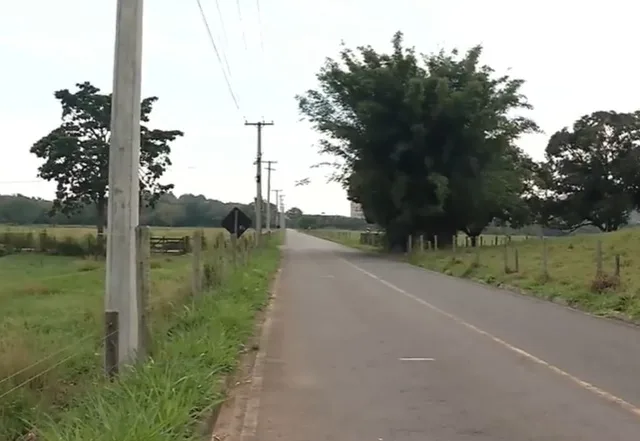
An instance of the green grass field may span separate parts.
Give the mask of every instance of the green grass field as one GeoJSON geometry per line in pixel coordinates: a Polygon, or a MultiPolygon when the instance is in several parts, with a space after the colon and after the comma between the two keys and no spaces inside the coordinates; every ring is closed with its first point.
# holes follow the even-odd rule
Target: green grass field
{"type": "MultiPolygon", "coordinates": [[[[82,401],[89,408],[85,412],[99,412],[98,401],[115,394],[122,394],[119,406],[110,411],[121,411],[120,405],[132,413],[129,418],[144,412],[143,403],[126,403],[126,393],[105,384],[102,373],[103,357],[103,315],[105,270],[103,261],[26,253],[0,257],[0,441],[15,441],[32,426],[50,428],[47,434],[40,434],[38,439],[75,439],[76,433],[87,435],[83,439],[171,439],[163,437],[151,437],[149,432],[142,432],[134,438],[105,433],[89,433],[90,427],[85,427],[79,432],[66,432],[58,438],[57,431],[76,426],[71,419],[61,426],[51,423],[65,418],[66,412],[78,412],[76,400],[82,401]]],[[[227,276],[216,294],[200,304],[194,304],[190,296],[191,256],[153,255],[151,265],[151,294],[149,302],[156,365],[169,369],[184,369],[180,375],[189,375],[189,368],[193,363],[194,375],[211,375],[211,371],[229,372],[237,354],[237,341],[245,338],[256,308],[264,303],[268,280],[278,264],[279,251],[271,244],[263,250],[259,250],[247,266],[234,271],[227,255],[225,266],[217,270],[227,276]],[[222,323],[216,323],[216,316],[221,317],[222,323]],[[166,357],[177,358],[172,363],[166,357]],[[194,361],[191,357],[206,357],[194,361]],[[168,331],[177,327],[175,334],[168,331]],[[221,301],[209,301],[215,297],[221,301]]],[[[159,406],[172,406],[175,412],[190,415],[191,410],[183,408],[180,400],[198,399],[198,406],[208,406],[220,391],[211,389],[217,384],[212,378],[209,385],[200,384],[201,391],[184,391],[194,397],[163,397],[172,403],[159,402],[159,406]]],[[[143,370],[139,374],[150,375],[149,393],[159,393],[152,388],[170,387],[161,381],[175,380],[172,373],[143,370]]],[[[47,228],[48,232],[57,236],[85,234],[94,230],[73,227],[61,229],[47,228]]],[[[152,234],[178,236],[190,234],[193,229],[167,230],[158,229],[152,234]]],[[[103,414],[93,413],[94,430],[104,432],[103,414]]],[[[218,262],[222,251],[207,250],[205,260],[218,262]]],[[[160,422],[151,419],[143,424],[156,422],[146,430],[157,430],[160,422]]],[[[210,229],[205,234],[213,236],[221,230],[210,229]]],[[[141,380],[136,374],[131,377],[132,385],[141,380]]],[[[173,439],[189,439],[177,433],[173,439]]],[[[114,431],[122,423],[114,420],[114,431]]],[[[169,408],[152,410],[168,412],[169,408]]]]}
{"type": "MultiPolygon", "coordinates": [[[[459,239],[459,245],[455,253],[450,250],[415,252],[409,257],[410,263],[453,276],[477,280],[488,284],[512,288],[538,297],[555,300],[599,315],[640,319],[640,273],[634,270],[640,263],[640,229],[626,229],[615,233],[583,235],[545,239],[547,254],[547,276],[543,269],[543,241],[538,238],[513,237],[510,245],[486,246],[475,249],[462,246],[465,242],[459,239]],[[602,273],[598,276],[596,261],[598,240],[602,245],[602,273]],[[620,275],[616,277],[616,254],[620,263],[620,275]],[[518,267],[516,272],[515,261],[516,249],[518,256],[518,267]],[[508,259],[505,269],[505,253],[508,259]]],[[[376,248],[359,244],[359,233],[319,230],[310,233],[318,236],[354,247],[367,250],[376,250],[376,248]]],[[[487,237],[483,243],[495,243],[493,237],[487,237]]]]}
{"type": "MultiPolygon", "coordinates": [[[[87,235],[96,235],[96,228],[88,226],[60,226],[42,225],[24,226],[4,225],[0,224],[0,233],[9,232],[19,232],[17,233],[30,232],[37,233],[41,231],[46,231],[50,234],[60,239],[66,237],[81,238],[87,235]]],[[[151,227],[151,234],[154,236],[161,236],[174,237],[189,236],[193,234],[195,228],[189,227],[178,227],[174,228],[168,227],[151,227]]],[[[213,236],[223,232],[228,238],[228,233],[222,228],[203,228],[205,236],[213,236]]]]}

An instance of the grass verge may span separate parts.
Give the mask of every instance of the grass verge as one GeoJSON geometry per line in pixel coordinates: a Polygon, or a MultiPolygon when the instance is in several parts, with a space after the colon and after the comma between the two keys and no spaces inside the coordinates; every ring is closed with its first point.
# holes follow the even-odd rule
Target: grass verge
{"type": "Polygon", "coordinates": [[[57,421],[40,421],[38,425],[38,440],[51,441],[120,440],[143,441],[198,440],[201,421],[224,398],[223,377],[235,368],[241,345],[251,335],[255,313],[266,305],[270,281],[279,264],[279,251],[274,245],[258,252],[246,267],[232,274],[222,285],[184,306],[164,328],[156,332],[156,339],[160,342],[153,360],[123,374],[116,383],[94,386],[72,404],[57,421]]]}
{"type": "MultiPolygon", "coordinates": [[[[229,263],[221,268],[222,283],[194,301],[189,296],[191,256],[169,257],[157,256],[151,263],[151,312],[154,360],[123,374],[117,382],[106,383],[101,373],[103,353],[101,338],[104,268],[100,261],[28,254],[2,257],[0,262],[0,395],[10,392],[0,400],[0,441],[13,441],[26,434],[22,439],[55,440],[133,440],[196,439],[198,419],[222,398],[222,385],[218,380],[234,368],[241,343],[251,333],[254,315],[266,302],[269,282],[280,261],[276,239],[263,249],[255,251],[247,264],[234,271],[229,263]],[[38,378],[12,392],[12,388],[33,375],[38,378]],[[33,362],[55,355],[39,364],[33,362]]],[[[213,250],[210,259],[220,259],[220,253],[213,250]]]]}
{"type": "MultiPolygon", "coordinates": [[[[514,240],[509,246],[458,247],[455,253],[450,250],[415,252],[407,259],[412,264],[453,276],[471,279],[495,286],[506,288],[580,309],[598,315],[634,321],[640,320],[640,274],[632,269],[640,264],[640,229],[626,229],[615,233],[580,235],[542,240],[538,239],[514,240]],[[597,266],[597,255],[598,241],[602,251],[602,270],[598,275],[597,266]],[[547,271],[543,267],[543,251],[546,247],[547,271]],[[616,270],[616,258],[620,264],[616,270]]],[[[357,242],[356,233],[347,234],[328,231],[317,231],[313,235],[349,246],[364,249],[357,242]]]]}

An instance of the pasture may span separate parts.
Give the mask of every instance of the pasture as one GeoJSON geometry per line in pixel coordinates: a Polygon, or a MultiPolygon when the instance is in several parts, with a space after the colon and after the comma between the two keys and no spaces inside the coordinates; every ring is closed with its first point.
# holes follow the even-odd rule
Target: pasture
{"type": "MultiPolygon", "coordinates": [[[[48,255],[31,252],[23,252],[0,257],[0,403],[0,440],[14,441],[25,428],[26,421],[38,421],[65,408],[73,398],[88,387],[102,381],[104,293],[105,270],[103,258],[84,258],[48,255]]],[[[190,255],[160,255],[152,255],[150,275],[151,283],[149,304],[150,326],[154,335],[162,334],[175,315],[190,297],[192,260],[190,255]]],[[[217,270],[222,276],[234,272],[224,249],[214,250],[210,245],[205,252],[205,259],[222,263],[217,270]]],[[[87,227],[71,227],[53,228],[49,226],[46,233],[60,238],[69,237],[77,238],[94,233],[94,229],[87,227]]],[[[152,235],[182,236],[191,235],[194,229],[165,229],[153,229],[152,235]]],[[[4,231],[38,233],[41,227],[0,227],[0,234],[4,231]]],[[[205,229],[205,236],[212,239],[221,233],[221,229],[205,229]]]]}
{"type": "MultiPolygon", "coordinates": [[[[412,264],[453,276],[473,279],[487,284],[508,288],[585,310],[600,315],[640,320],[640,273],[634,270],[640,265],[640,229],[628,228],[614,233],[577,235],[556,238],[520,237],[513,236],[511,242],[505,246],[505,238],[498,238],[499,245],[495,245],[495,236],[487,236],[483,246],[475,248],[465,246],[464,238],[459,237],[457,250],[416,250],[407,258],[412,264]],[[601,248],[601,258],[598,259],[598,241],[601,248]],[[601,261],[601,272],[598,268],[597,260],[601,261]],[[546,270],[543,262],[546,249],[546,270]]],[[[377,248],[359,243],[359,233],[318,230],[309,233],[359,249],[381,251],[377,248]]]]}

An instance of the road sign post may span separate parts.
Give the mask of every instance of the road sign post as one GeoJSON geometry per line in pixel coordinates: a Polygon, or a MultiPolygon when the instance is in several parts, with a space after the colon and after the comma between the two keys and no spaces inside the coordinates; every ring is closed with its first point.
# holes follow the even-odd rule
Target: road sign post
{"type": "Polygon", "coordinates": [[[237,266],[237,240],[250,228],[252,223],[250,218],[241,210],[237,207],[234,207],[222,221],[222,226],[230,233],[231,237],[232,253],[234,266],[237,266]]]}

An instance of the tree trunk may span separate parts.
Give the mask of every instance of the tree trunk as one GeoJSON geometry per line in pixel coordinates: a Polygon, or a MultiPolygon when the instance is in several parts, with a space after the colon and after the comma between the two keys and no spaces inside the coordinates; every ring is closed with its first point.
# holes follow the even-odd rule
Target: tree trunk
{"type": "Polygon", "coordinates": [[[438,238],[438,248],[441,249],[447,249],[452,247],[454,233],[452,232],[442,232],[437,234],[438,238]]]}
{"type": "Polygon", "coordinates": [[[471,247],[475,247],[477,246],[478,238],[480,236],[476,235],[473,235],[475,236],[470,236],[470,239],[471,247]]]}
{"type": "Polygon", "coordinates": [[[401,228],[387,227],[385,230],[385,235],[387,250],[393,253],[403,253],[407,251],[407,242],[408,232],[401,228]]]}

